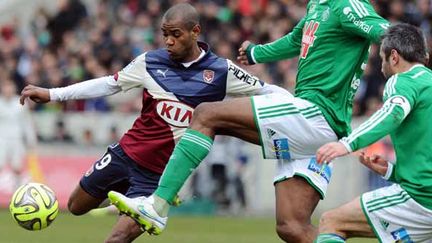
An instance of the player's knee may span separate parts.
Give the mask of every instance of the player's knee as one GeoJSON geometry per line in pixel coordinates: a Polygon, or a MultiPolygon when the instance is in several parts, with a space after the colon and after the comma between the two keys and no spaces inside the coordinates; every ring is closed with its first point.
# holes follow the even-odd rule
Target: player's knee
{"type": "Polygon", "coordinates": [[[280,238],[286,242],[304,242],[305,233],[303,229],[305,228],[298,222],[296,221],[286,221],[284,222],[278,222],[276,228],[277,233],[280,238]]]}
{"type": "Polygon", "coordinates": [[[321,233],[321,231],[328,232],[333,232],[337,230],[338,220],[338,212],[335,210],[331,210],[323,213],[320,218],[319,227],[321,233]]]}
{"type": "Polygon", "coordinates": [[[83,210],[82,207],[80,207],[79,203],[76,202],[78,201],[74,199],[76,198],[70,197],[67,204],[68,208],[68,209],[73,215],[77,216],[82,215],[88,212],[88,210],[83,210]]]}
{"type": "Polygon", "coordinates": [[[196,126],[208,126],[211,121],[213,120],[214,112],[214,104],[210,103],[201,103],[195,108],[191,125],[191,127],[196,126]]]}

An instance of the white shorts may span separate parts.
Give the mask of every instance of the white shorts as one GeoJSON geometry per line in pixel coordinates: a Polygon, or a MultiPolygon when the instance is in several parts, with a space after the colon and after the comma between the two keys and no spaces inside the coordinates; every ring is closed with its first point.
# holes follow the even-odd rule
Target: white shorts
{"type": "Polygon", "coordinates": [[[317,149],[325,143],[337,141],[337,136],[329,125],[318,107],[314,104],[306,100],[295,97],[289,94],[275,94],[277,93],[251,97],[254,113],[254,117],[259,132],[264,159],[279,159],[277,174],[275,181],[280,181],[297,175],[303,177],[324,197],[331,174],[332,166],[326,166],[323,167],[315,162],[315,156],[317,149]]]}
{"type": "Polygon", "coordinates": [[[8,140],[0,139],[0,170],[7,164],[9,164],[13,170],[20,170],[22,167],[24,163],[25,151],[25,147],[24,143],[20,140],[10,139],[8,140]]]}
{"type": "Polygon", "coordinates": [[[361,205],[370,225],[371,226],[380,242],[432,242],[432,211],[419,204],[408,195],[408,193],[397,184],[396,184],[365,193],[361,196],[361,205]]]}
{"type": "Polygon", "coordinates": [[[333,167],[332,163],[320,165],[316,163],[315,157],[308,159],[301,159],[289,161],[280,159],[277,164],[276,175],[274,178],[274,182],[275,184],[281,181],[283,181],[294,176],[298,176],[303,178],[320,194],[320,198],[323,199],[325,198],[326,191],[331,178],[333,167]]]}

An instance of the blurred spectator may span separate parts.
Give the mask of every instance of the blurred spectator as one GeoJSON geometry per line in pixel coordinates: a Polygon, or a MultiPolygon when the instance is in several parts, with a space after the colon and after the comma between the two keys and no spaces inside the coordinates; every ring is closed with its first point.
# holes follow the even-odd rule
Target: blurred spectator
{"type": "Polygon", "coordinates": [[[22,174],[25,163],[25,158],[31,150],[34,150],[37,142],[36,135],[32,122],[30,113],[27,106],[21,106],[19,103],[19,97],[16,93],[16,85],[10,80],[0,80],[0,173],[7,165],[14,172],[14,187],[17,188],[22,182],[22,174]]]}
{"type": "Polygon", "coordinates": [[[112,144],[118,141],[119,141],[120,138],[117,127],[114,125],[110,127],[109,140],[109,144],[112,144]]]}
{"type": "MultiPolygon", "coordinates": [[[[225,211],[231,209],[236,211],[241,210],[245,210],[247,206],[246,196],[243,181],[243,173],[247,165],[248,159],[247,155],[243,151],[243,146],[244,142],[238,139],[226,136],[216,136],[212,149],[206,158],[206,162],[210,164],[210,177],[213,183],[210,197],[217,203],[220,210],[225,211]]],[[[191,189],[194,191],[198,191],[193,188],[191,189]]]]}
{"type": "Polygon", "coordinates": [[[85,7],[80,0],[61,0],[57,2],[59,7],[59,11],[54,17],[50,19],[47,25],[49,31],[50,31],[52,38],[51,44],[55,47],[59,47],[62,43],[63,36],[67,31],[72,30],[79,24],[81,20],[87,16],[87,12],[85,7]]]}
{"type": "Polygon", "coordinates": [[[83,130],[82,135],[82,142],[81,144],[87,147],[89,146],[93,146],[95,145],[94,136],[92,130],[88,128],[87,128],[83,130]]]}
{"type": "Polygon", "coordinates": [[[54,142],[69,143],[73,143],[74,141],[71,135],[70,135],[65,127],[65,125],[63,119],[60,118],[56,123],[55,128],[54,138],[51,140],[54,142]]]}
{"type": "MultiPolygon", "coordinates": [[[[14,80],[19,91],[28,83],[44,86],[48,88],[67,85],[92,78],[115,73],[121,69],[136,56],[144,51],[163,46],[159,27],[160,13],[164,11],[171,5],[182,0],[151,0],[147,1],[131,0],[124,1],[112,0],[99,0],[94,9],[90,9],[80,0],[58,0],[57,13],[51,14],[43,8],[35,10],[33,19],[30,24],[30,34],[19,31],[19,18],[15,18],[0,27],[0,79],[10,78],[14,80]]],[[[216,53],[226,58],[235,59],[240,43],[247,38],[259,44],[277,39],[290,31],[305,13],[308,0],[243,0],[239,1],[219,0],[215,1],[203,0],[190,1],[201,14],[201,23],[203,30],[203,40],[211,43],[216,53]]],[[[430,50],[432,50],[432,0],[376,0],[372,2],[381,15],[393,22],[405,21],[421,27],[427,35],[430,50]]],[[[359,91],[354,104],[354,115],[365,115],[373,111],[381,96],[384,80],[380,72],[380,63],[377,46],[372,46],[370,59],[361,82],[359,91]]],[[[115,110],[125,112],[136,112],[136,103],[140,103],[140,92],[135,95],[116,99],[103,98],[84,101],[71,101],[60,104],[33,105],[32,109],[39,111],[66,112],[83,112],[90,111],[105,112],[115,110]]],[[[244,68],[264,80],[294,91],[297,68],[297,59],[251,66],[244,68]]]]}

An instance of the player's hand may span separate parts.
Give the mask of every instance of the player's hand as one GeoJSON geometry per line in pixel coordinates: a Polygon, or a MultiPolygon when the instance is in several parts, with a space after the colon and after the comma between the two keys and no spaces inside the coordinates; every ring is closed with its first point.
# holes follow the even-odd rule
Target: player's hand
{"type": "Polygon", "coordinates": [[[343,144],[339,142],[332,142],[324,145],[319,148],[316,153],[317,163],[321,164],[322,163],[327,163],[331,162],[335,158],[343,156],[349,153],[349,152],[343,144]]]}
{"type": "Polygon", "coordinates": [[[388,161],[383,158],[379,155],[366,156],[364,152],[361,152],[359,158],[360,162],[371,170],[377,173],[382,176],[384,176],[386,174],[388,167],[388,161]]]}
{"type": "Polygon", "coordinates": [[[28,85],[22,90],[20,100],[20,104],[23,105],[25,104],[25,100],[28,98],[37,103],[46,103],[50,101],[50,96],[49,91],[48,89],[35,86],[31,85],[28,85]]]}
{"type": "Polygon", "coordinates": [[[239,53],[237,59],[241,64],[246,65],[252,65],[252,63],[249,63],[248,58],[247,60],[246,50],[249,45],[252,44],[250,41],[247,40],[242,43],[240,48],[238,49],[239,53]]]}

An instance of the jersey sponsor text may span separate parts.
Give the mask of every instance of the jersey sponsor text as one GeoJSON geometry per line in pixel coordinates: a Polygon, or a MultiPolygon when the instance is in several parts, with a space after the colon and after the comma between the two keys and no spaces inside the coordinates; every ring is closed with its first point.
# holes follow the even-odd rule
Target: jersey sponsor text
{"type": "Polygon", "coordinates": [[[192,118],[193,108],[190,107],[185,104],[179,102],[163,100],[158,103],[156,108],[157,110],[158,115],[169,124],[176,127],[188,127],[189,124],[192,118]]]}
{"type": "Polygon", "coordinates": [[[228,71],[232,72],[236,78],[248,84],[255,86],[255,85],[259,80],[258,78],[247,73],[241,69],[234,65],[230,64],[229,67],[228,71]]]}
{"type": "Polygon", "coordinates": [[[306,58],[310,48],[313,44],[316,38],[315,34],[319,26],[319,22],[314,21],[310,21],[305,25],[302,40],[301,53],[300,57],[304,59],[306,58]]]}
{"type": "Polygon", "coordinates": [[[350,7],[347,7],[343,9],[343,13],[347,16],[348,20],[352,22],[352,23],[358,27],[366,33],[370,33],[370,32],[373,27],[373,25],[369,25],[367,24],[363,21],[357,18],[353,13],[350,7]]]}

